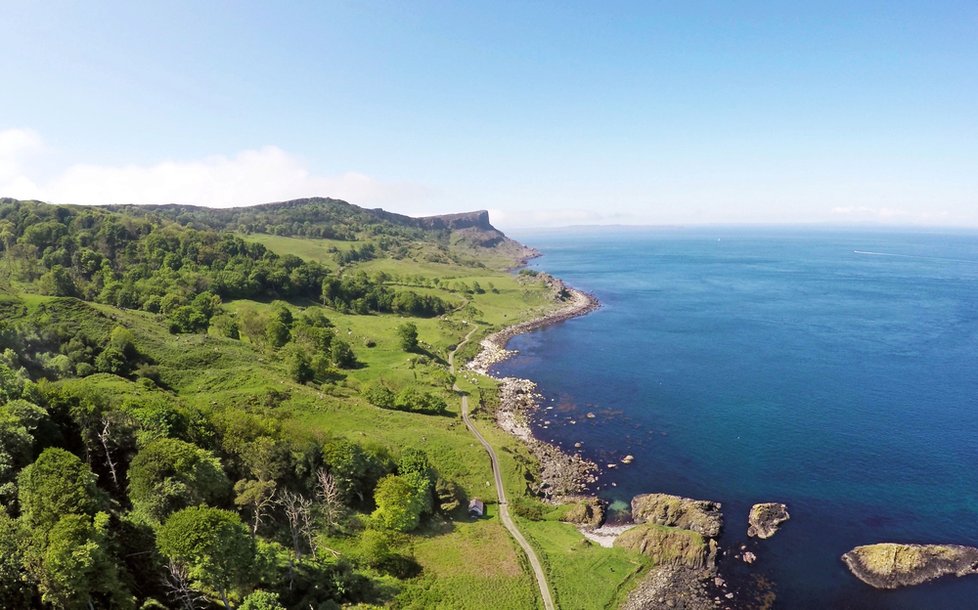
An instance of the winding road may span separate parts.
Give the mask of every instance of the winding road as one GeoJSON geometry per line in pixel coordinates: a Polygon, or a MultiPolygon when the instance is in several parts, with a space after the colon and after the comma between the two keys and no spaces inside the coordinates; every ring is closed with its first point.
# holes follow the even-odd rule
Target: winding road
{"type": "MultiPolygon", "coordinates": [[[[498,497],[499,513],[502,523],[526,554],[537,581],[546,610],[556,610],[545,573],[535,552],[512,520],[510,516],[497,456],[493,448],[476,428],[469,416],[468,396],[462,392],[457,385],[453,385],[453,390],[461,395],[461,414],[465,425],[481,444],[489,455],[490,459],[498,497]]],[[[455,374],[454,356],[458,350],[467,343],[478,328],[472,329],[448,356],[449,367],[452,374],[455,374]]]]}

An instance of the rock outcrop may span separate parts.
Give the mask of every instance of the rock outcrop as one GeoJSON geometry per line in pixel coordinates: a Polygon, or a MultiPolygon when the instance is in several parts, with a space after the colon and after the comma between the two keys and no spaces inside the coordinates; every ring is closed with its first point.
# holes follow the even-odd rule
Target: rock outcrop
{"type": "Polygon", "coordinates": [[[709,538],[716,538],[721,531],[723,522],[720,503],[703,500],[697,500],[666,494],[646,494],[635,496],[631,501],[632,517],[636,523],[648,523],[687,529],[709,538]]]}
{"type": "Polygon", "coordinates": [[[672,566],[656,566],[651,568],[646,576],[632,591],[622,606],[620,610],[647,610],[651,609],[672,610],[716,610],[730,606],[721,606],[712,598],[716,588],[711,586],[711,577],[704,571],[672,566]]]}
{"type": "Polygon", "coordinates": [[[765,539],[770,538],[778,531],[781,524],[789,520],[790,516],[785,505],[780,503],[757,503],[751,509],[748,518],[749,526],[747,532],[747,536],[765,539]]]}
{"type": "Polygon", "coordinates": [[[651,558],[656,565],[678,566],[701,570],[712,569],[715,565],[717,546],[714,540],[706,538],[695,531],[646,523],[622,533],[614,542],[614,546],[638,551],[651,558]]]}
{"type": "Polygon", "coordinates": [[[920,584],[939,577],[952,574],[959,576],[978,574],[978,548],[958,545],[929,545],[881,543],[857,547],[841,556],[843,561],[854,575],[864,582],[876,588],[889,589],[920,584]]]}
{"type": "Polygon", "coordinates": [[[562,520],[566,522],[578,524],[591,528],[596,528],[601,526],[605,518],[605,503],[596,497],[585,497],[574,503],[571,507],[564,515],[562,520]]]}

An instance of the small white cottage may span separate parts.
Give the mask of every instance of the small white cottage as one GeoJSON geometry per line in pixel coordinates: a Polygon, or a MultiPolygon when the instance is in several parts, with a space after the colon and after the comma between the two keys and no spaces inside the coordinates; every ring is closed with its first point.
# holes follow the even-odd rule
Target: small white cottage
{"type": "Polygon", "coordinates": [[[484,502],[478,498],[474,498],[469,502],[469,506],[468,510],[470,517],[474,518],[478,518],[483,516],[485,511],[484,502]]]}

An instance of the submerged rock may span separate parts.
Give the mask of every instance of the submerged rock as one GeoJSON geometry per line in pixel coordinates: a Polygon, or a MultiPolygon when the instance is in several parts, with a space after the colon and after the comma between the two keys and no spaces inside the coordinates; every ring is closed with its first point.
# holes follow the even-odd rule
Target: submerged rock
{"type": "Polygon", "coordinates": [[[696,569],[712,569],[715,565],[717,550],[716,542],[690,530],[646,523],[631,529],[621,534],[614,542],[614,546],[638,551],[651,558],[656,565],[680,566],[696,569]]]}
{"type": "Polygon", "coordinates": [[[676,527],[691,530],[707,537],[714,538],[718,536],[722,528],[723,520],[720,510],[721,504],[713,501],[697,500],[666,494],[646,494],[633,497],[631,504],[633,520],[637,523],[650,523],[659,525],[676,527]]]}
{"type": "Polygon", "coordinates": [[[747,532],[747,536],[765,539],[770,538],[778,531],[781,524],[789,520],[790,516],[785,505],[780,503],[757,503],[751,509],[748,518],[749,526],[747,532]]]}
{"type": "Polygon", "coordinates": [[[854,575],[864,582],[876,588],[892,589],[904,586],[915,585],[946,575],[953,574],[959,576],[978,573],[978,548],[958,545],[930,545],[882,543],[857,547],[841,556],[843,561],[854,575]]]}

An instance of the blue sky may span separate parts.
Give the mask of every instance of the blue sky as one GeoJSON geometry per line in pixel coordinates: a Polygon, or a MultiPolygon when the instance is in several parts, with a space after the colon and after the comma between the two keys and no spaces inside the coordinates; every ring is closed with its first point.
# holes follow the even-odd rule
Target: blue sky
{"type": "Polygon", "coordinates": [[[486,208],[502,228],[575,224],[848,223],[978,226],[978,4],[971,2],[813,2],[464,3],[32,2],[16,0],[0,6],[0,79],[0,194],[69,203],[172,202],[229,206],[316,195],[341,197],[355,203],[414,215],[486,208]]]}

